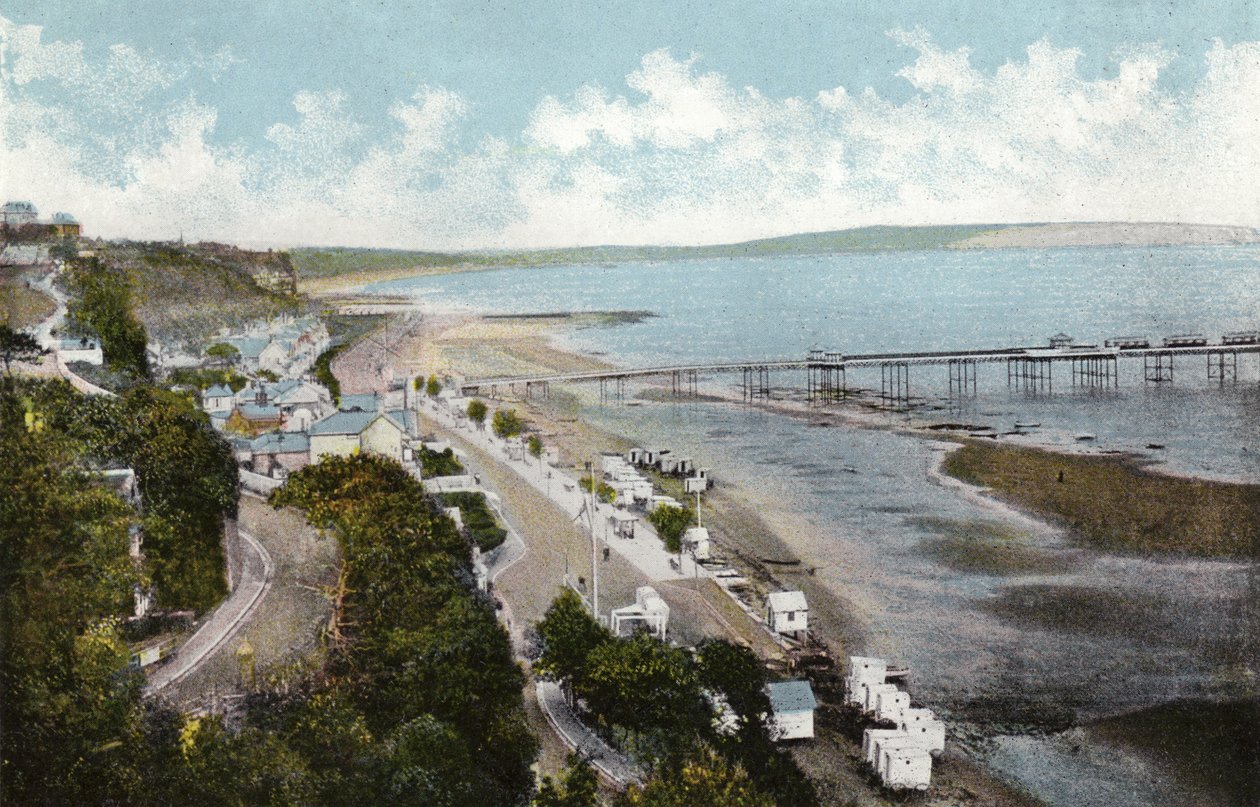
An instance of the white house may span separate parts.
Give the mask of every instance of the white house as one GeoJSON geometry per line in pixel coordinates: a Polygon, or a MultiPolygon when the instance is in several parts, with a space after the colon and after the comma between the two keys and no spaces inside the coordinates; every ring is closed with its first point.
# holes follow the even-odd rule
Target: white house
{"type": "Polygon", "coordinates": [[[785,634],[808,630],[808,608],[804,593],[799,591],[772,592],[767,599],[767,624],[774,633],[785,634]]]}
{"type": "Polygon", "coordinates": [[[817,706],[817,702],[808,681],[800,680],[769,683],[766,688],[771,707],[771,713],[768,726],[771,736],[777,740],[808,739],[814,737],[814,712],[817,706]]]}
{"type": "Polygon", "coordinates": [[[642,622],[655,637],[664,638],[667,628],[670,611],[668,604],[661,598],[655,589],[649,586],[641,586],[636,589],[635,604],[611,610],[611,629],[614,635],[621,635],[621,628],[629,623],[642,622]]]}
{"type": "Polygon", "coordinates": [[[230,387],[226,385],[216,384],[206,389],[202,394],[203,409],[208,413],[230,413],[235,406],[236,396],[230,387]]]}
{"type": "Polygon", "coordinates": [[[685,531],[682,541],[683,550],[693,556],[697,560],[709,560],[711,552],[710,537],[707,528],[701,527],[690,527],[685,531]]]}

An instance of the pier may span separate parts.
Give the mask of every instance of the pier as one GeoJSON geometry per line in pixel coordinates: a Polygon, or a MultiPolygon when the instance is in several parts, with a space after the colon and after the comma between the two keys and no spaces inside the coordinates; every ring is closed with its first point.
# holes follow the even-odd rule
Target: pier
{"type": "Polygon", "coordinates": [[[946,367],[950,398],[973,396],[977,391],[977,365],[1006,363],[1008,388],[1031,392],[1053,392],[1057,367],[1061,385],[1102,389],[1119,387],[1119,361],[1142,361],[1142,377],[1147,384],[1172,384],[1175,367],[1206,372],[1207,381],[1224,385],[1238,382],[1238,354],[1260,353],[1260,334],[1226,334],[1218,344],[1199,336],[1168,337],[1158,347],[1139,337],[1119,337],[1107,340],[1105,346],[1073,344],[1071,338],[1061,334],[1051,339],[1049,347],[1021,347],[950,351],[856,354],[813,349],[803,358],[715,362],[530,375],[469,378],[458,384],[462,394],[498,397],[504,393],[545,396],[550,383],[599,383],[601,401],[624,399],[627,381],[669,378],[674,397],[697,397],[700,376],[739,375],[744,402],[770,399],[772,373],[804,375],[806,399],[812,404],[824,405],[843,401],[848,395],[847,374],[854,369],[879,369],[881,378],[878,398],[883,406],[906,407],[911,399],[911,369],[946,367]]]}

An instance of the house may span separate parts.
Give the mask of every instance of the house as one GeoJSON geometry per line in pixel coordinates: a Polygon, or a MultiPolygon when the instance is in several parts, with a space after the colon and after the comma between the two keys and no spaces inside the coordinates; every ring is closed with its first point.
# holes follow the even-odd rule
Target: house
{"type": "Polygon", "coordinates": [[[227,385],[216,384],[206,389],[202,394],[202,409],[208,413],[230,413],[236,403],[236,393],[227,385]]]}
{"type": "Polygon", "coordinates": [[[38,212],[34,205],[27,201],[8,201],[0,209],[0,222],[7,227],[19,227],[24,225],[37,223],[38,212]]]}
{"type": "Polygon", "coordinates": [[[808,630],[808,607],[804,593],[799,591],[772,592],[767,599],[767,613],[766,620],[771,631],[780,634],[788,634],[808,630]]]}
{"type": "Polygon", "coordinates": [[[310,461],[310,440],[306,434],[278,431],[260,435],[251,441],[252,469],[255,473],[278,478],[282,478],[305,467],[310,461]]]}
{"type": "Polygon", "coordinates": [[[260,368],[260,356],[269,344],[269,340],[257,337],[236,337],[225,340],[236,348],[240,354],[239,361],[240,368],[247,373],[257,372],[260,368]]]}
{"type": "Polygon", "coordinates": [[[55,347],[61,359],[66,363],[83,362],[99,366],[103,364],[103,353],[98,339],[82,338],[64,338],[57,340],[55,347]]]}
{"type": "Polygon", "coordinates": [[[357,410],[367,412],[376,412],[380,407],[381,401],[379,397],[374,391],[370,393],[352,394],[346,394],[341,396],[338,408],[342,411],[353,411],[357,410]]]}
{"type": "Polygon", "coordinates": [[[695,560],[708,560],[710,556],[710,537],[707,529],[703,527],[690,527],[685,532],[682,539],[682,547],[684,551],[692,555],[695,560]]]}
{"type": "Polygon", "coordinates": [[[651,586],[641,586],[636,589],[635,604],[611,610],[611,629],[615,636],[621,635],[621,629],[628,624],[638,622],[644,624],[652,635],[658,638],[664,638],[667,628],[670,610],[668,605],[651,586]]]}
{"type": "Polygon", "coordinates": [[[402,461],[405,429],[387,415],[373,411],[357,411],[340,411],[312,424],[309,430],[310,442],[310,461],[315,462],[325,455],[351,456],[362,452],[371,452],[402,461]]]}
{"type": "Polygon", "coordinates": [[[771,736],[776,740],[808,739],[814,737],[814,712],[817,707],[817,702],[809,682],[804,680],[791,680],[787,681],[770,683],[765,687],[771,706],[771,713],[768,723],[771,736]]]}
{"type": "Polygon", "coordinates": [[[49,226],[49,233],[57,237],[79,237],[81,233],[81,226],[77,221],[73,215],[65,212],[58,212],[53,214],[51,222],[49,226]]]}
{"type": "Polygon", "coordinates": [[[283,423],[283,415],[279,408],[273,404],[237,404],[228,417],[225,426],[228,431],[243,435],[253,436],[282,427],[283,423]]]}

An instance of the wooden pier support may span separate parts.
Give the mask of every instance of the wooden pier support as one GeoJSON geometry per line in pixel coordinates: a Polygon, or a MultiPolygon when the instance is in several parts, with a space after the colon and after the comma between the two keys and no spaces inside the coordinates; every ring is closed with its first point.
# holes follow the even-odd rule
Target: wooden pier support
{"type": "Polygon", "coordinates": [[[532,381],[526,383],[526,397],[532,399],[536,391],[542,399],[546,400],[549,395],[548,382],[544,381],[532,381]]]}
{"type": "Polygon", "coordinates": [[[1071,359],[1072,385],[1093,388],[1105,388],[1118,387],[1118,374],[1117,359],[1113,357],[1086,357],[1071,359]]]}
{"type": "Polygon", "coordinates": [[[605,403],[611,399],[618,401],[623,401],[625,397],[625,381],[624,377],[619,376],[612,378],[599,378],[600,390],[600,397],[601,403],[605,403]]]}
{"type": "Polygon", "coordinates": [[[676,370],[671,373],[672,396],[677,397],[698,397],[698,374],[696,370],[676,370]]]}
{"type": "Polygon", "coordinates": [[[762,366],[751,366],[742,368],[743,386],[743,399],[747,402],[751,402],[759,398],[770,399],[770,393],[769,368],[762,366]]]}
{"type": "Polygon", "coordinates": [[[1021,358],[1007,359],[1008,377],[1008,386],[1027,392],[1053,392],[1052,362],[1051,358],[1021,358]]]}
{"type": "Polygon", "coordinates": [[[908,364],[904,362],[881,363],[881,402],[886,406],[901,408],[908,405],[910,400],[910,390],[908,364]]]}
{"type": "Polygon", "coordinates": [[[1147,383],[1173,383],[1173,358],[1172,354],[1157,353],[1153,355],[1144,355],[1143,359],[1144,369],[1144,378],[1147,383]]]}
{"type": "Polygon", "coordinates": [[[1213,351],[1207,354],[1207,370],[1209,382],[1215,381],[1222,386],[1228,383],[1237,383],[1237,351],[1223,351],[1217,352],[1213,351]]]}
{"type": "Polygon", "coordinates": [[[950,399],[968,396],[975,396],[977,392],[977,382],[976,375],[977,363],[970,359],[952,359],[948,362],[949,384],[949,395],[950,399]]]}

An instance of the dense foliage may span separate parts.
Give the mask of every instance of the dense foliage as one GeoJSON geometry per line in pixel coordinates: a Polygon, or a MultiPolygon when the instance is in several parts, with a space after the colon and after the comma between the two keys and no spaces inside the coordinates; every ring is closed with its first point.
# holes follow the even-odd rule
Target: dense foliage
{"type": "Polygon", "coordinates": [[[681,539],[685,532],[694,522],[694,512],[688,507],[676,507],[665,504],[659,504],[648,516],[648,521],[654,528],[665,544],[668,551],[675,554],[681,550],[681,539]]]}
{"type": "Polygon", "coordinates": [[[502,439],[506,439],[520,435],[524,428],[524,423],[518,413],[512,409],[497,409],[492,420],[492,429],[495,435],[502,439]]]}
{"type": "Polygon", "coordinates": [[[96,257],[71,264],[68,276],[71,300],[67,311],[72,330],[94,334],[99,337],[105,362],[109,368],[139,378],[148,378],[147,332],[134,313],[130,281],[124,273],[108,266],[96,257]]]}
{"type": "Polygon", "coordinates": [[[484,552],[489,551],[501,545],[506,538],[507,532],[498,522],[488,506],[484,494],[471,492],[442,493],[443,503],[447,506],[460,508],[460,515],[469,539],[473,543],[484,552]]]}
{"type": "Polygon", "coordinates": [[[430,375],[426,384],[425,385],[425,392],[429,397],[436,398],[441,392],[442,386],[436,375],[430,375]]]}
{"type": "Polygon", "coordinates": [[[594,490],[600,501],[611,504],[617,500],[617,492],[613,487],[603,480],[594,481],[590,475],[585,475],[578,478],[579,488],[585,492],[590,493],[594,490]]]}
{"type": "Polygon", "coordinates": [[[559,778],[544,777],[530,807],[599,807],[598,794],[598,781],[595,773],[590,764],[575,755],[570,755],[565,768],[559,778]]]}
{"type": "Polygon", "coordinates": [[[10,362],[36,362],[49,351],[42,348],[34,337],[25,332],[16,330],[0,322],[0,359],[3,363],[5,375],[10,375],[10,362]]]}
{"type": "Polygon", "coordinates": [[[630,793],[623,805],[692,804],[685,796],[691,792],[699,804],[775,804],[794,807],[818,803],[813,787],[788,753],[774,746],[764,721],[771,708],[765,691],[766,671],[753,651],[719,640],[702,645],[694,655],[641,632],[629,638],[616,638],[594,621],[577,595],[568,588],[557,597],[537,627],[542,653],[534,668],[561,681],[588,714],[585,719],[616,746],[654,771],[656,780],[645,789],[630,793]],[[722,729],[710,701],[722,700],[729,711],[731,730],[722,729]]]}
{"type": "Polygon", "coordinates": [[[83,460],[98,466],[129,467],[135,471],[144,504],[145,557],[157,592],[157,601],[162,607],[203,611],[215,605],[226,593],[222,539],[224,519],[236,516],[237,469],[228,445],[213,431],[206,415],[198,410],[187,397],[148,386],[136,386],[117,399],[82,395],[63,382],[29,382],[21,388],[33,407],[43,414],[50,429],[72,441],[83,460]]]}
{"type": "Polygon", "coordinates": [[[339,381],[331,369],[331,361],[349,345],[343,344],[334,346],[321,353],[316,359],[313,366],[313,373],[317,381],[329,391],[334,405],[340,405],[341,392],[339,381]]]}
{"type": "Polygon", "coordinates": [[[468,404],[466,410],[467,417],[480,429],[484,426],[485,419],[488,413],[488,407],[484,402],[478,399],[473,399],[468,404]]]}
{"type": "Polygon", "coordinates": [[[335,531],[343,547],[346,593],[340,620],[342,639],[328,665],[329,685],[322,694],[336,709],[321,708],[308,719],[335,720],[349,736],[349,743],[318,733],[322,745],[315,756],[337,776],[318,788],[318,802],[332,803],[514,804],[530,792],[535,742],[526,725],[521,692],[524,677],[512,659],[507,635],[496,621],[493,609],[469,588],[469,546],[416,481],[399,464],[373,455],[330,457],[291,476],[285,487],[273,494],[273,504],[298,506],[314,525],[335,531]]]}
{"type": "Polygon", "coordinates": [[[422,476],[426,478],[458,475],[464,473],[464,468],[455,457],[452,449],[448,447],[440,452],[422,447],[416,453],[420,463],[422,476]]]}

